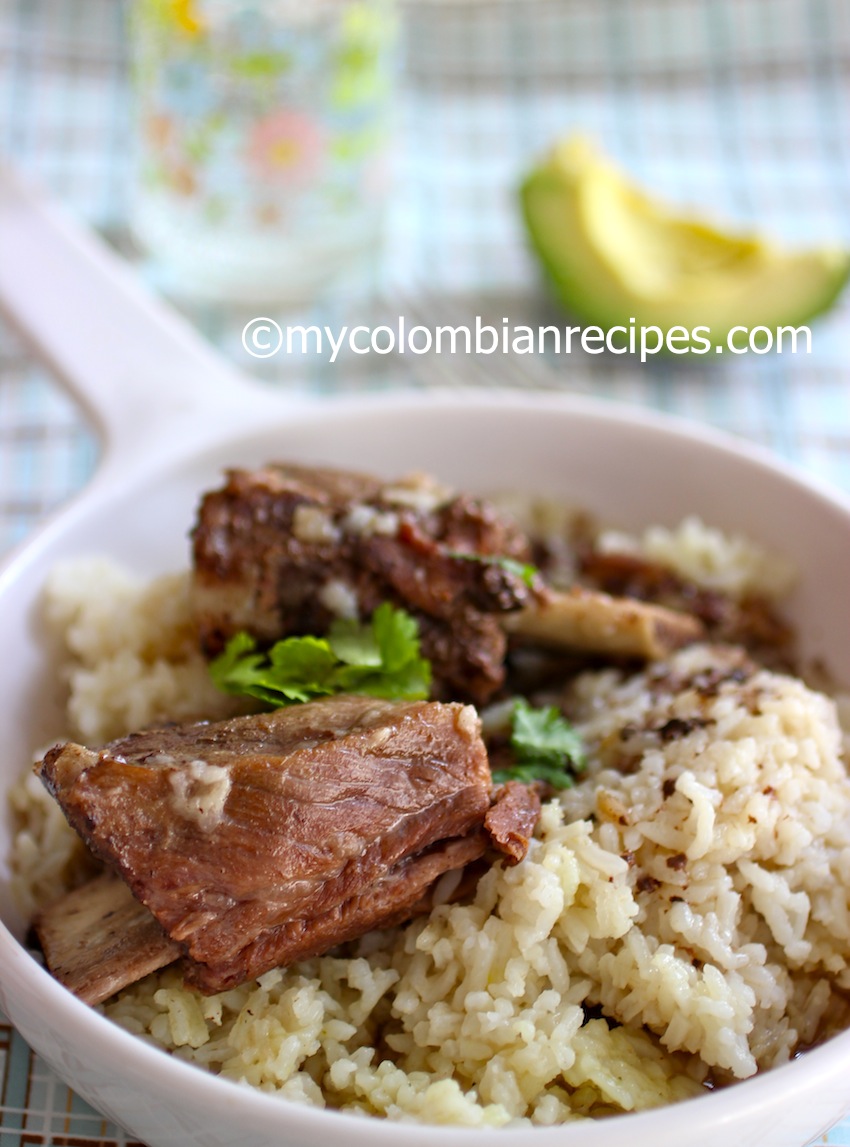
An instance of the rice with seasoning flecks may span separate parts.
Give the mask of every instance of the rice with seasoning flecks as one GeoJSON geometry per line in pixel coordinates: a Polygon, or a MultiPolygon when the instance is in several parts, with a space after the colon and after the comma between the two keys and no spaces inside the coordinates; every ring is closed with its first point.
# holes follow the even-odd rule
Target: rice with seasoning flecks
{"type": "MultiPolygon", "coordinates": [[[[209,998],[186,989],[174,968],[150,977],[105,1004],[105,1015],[183,1059],[292,1100],[403,1119],[471,1125],[547,1124],[664,1104],[782,1063],[844,1019],[850,971],[850,794],[834,703],[795,679],[752,667],[738,652],[701,645],[632,676],[613,670],[586,672],[569,686],[562,702],[591,748],[588,771],[577,786],[546,806],[527,859],[515,868],[492,867],[469,902],[439,906],[429,917],[209,998]]],[[[90,564],[60,571],[51,582],[48,610],[69,646],[69,732],[95,742],[166,717],[225,716],[233,702],[212,692],[191,639],[185,577],[137,587],[114,568],[90,564]]],[[[15,790],[17,890],[29,906],[79,877],[81,847],[34,777],[15,790]]],[[[717,536],[711,538],[712,564],[723,563],[717,536]]]]}

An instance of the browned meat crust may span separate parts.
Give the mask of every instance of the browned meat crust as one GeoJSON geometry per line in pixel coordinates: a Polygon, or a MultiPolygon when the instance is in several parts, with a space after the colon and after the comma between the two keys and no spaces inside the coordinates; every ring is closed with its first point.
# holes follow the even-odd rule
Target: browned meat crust
{"type": "Polygon", "coordinates": [[[483,856],[491,847],[519,860],[540,804],[506,787],[504,810],[492,809],[491,778],[477,716],[469,706],[428,702],[396,703],[360,697],[339,697],[249,717],[144,731],[95,751],[72,744],[57,745],[37,769],[72,824],[96,854],[113,866],[187,956],[188,976],[210,993],[414,914],[439,876],[483,856]]]}
{"type": "Polygon", "coordinates": [[[243,628],[266,644],[290,634],[325,632],[336,616],[350,607],[365,619],[385,600],[413,611],[419,621],[423,654],[432,664],[435,697],[486,702],[503,683],[506,640],[497,616],[526,604],[532,595],[522,578],[498,565],[457,558],[457,552],[528,560],[530,551],[526,537],[485,502],[465,496],[450,496],[423,477],[389,483],[357,473],[274,464],[255,471],[230,470],[225,486],[203,497],[193,535],[194,597],[202,644],[209,655],[219,652],[228,638],[243,628]]]}

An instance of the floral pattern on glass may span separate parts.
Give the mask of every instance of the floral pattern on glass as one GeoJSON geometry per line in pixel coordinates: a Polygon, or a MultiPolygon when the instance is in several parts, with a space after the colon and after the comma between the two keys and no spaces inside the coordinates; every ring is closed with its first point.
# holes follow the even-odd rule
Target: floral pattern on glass
{"type": "Polygon", "coordinates": [[[376,181],[374,167],[383,172],[392,106],[394,23],[391,0],[294,0],[267,6],[223,0],[137,0],[132,13],[140,148],[139,177],[144,193],[172,197],[175,211],[191,209],[221,224],[258,229],[315,225],[324,211],[338,214],[387,185],[383,174],[376,181]]]}

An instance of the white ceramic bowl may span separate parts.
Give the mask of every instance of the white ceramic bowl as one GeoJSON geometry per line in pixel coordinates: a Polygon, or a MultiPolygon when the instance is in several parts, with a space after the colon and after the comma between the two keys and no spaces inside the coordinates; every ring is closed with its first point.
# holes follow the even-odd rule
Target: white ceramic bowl
{"type": "MultiPolygon", "coordinates": [[[[793,612],[809,652],[822,655],[850,681],[846,587],[850,581],[850,511],[846,505],[762,457],[712,436],[629,411],[551,397],[476,393],[400,397],[341,402],[281,415],[279,422],[235,437],[218,427],[214,442],[99,487],[20,553],[0,583],[6,649],[0,705],[7,740],[0,779],[0,799],[26,762],[30,748],[55,730],[56,718],[42,702],[50,694],[51,663],[38,637],[37,602],[45,573],[58,558],[103,550],[147,574],[186,565],[186,534],[199,491],[216,479],[222,465],[281,458],[367,467],[391,476],[414,466],[426,468],[452,483],[477,490],[516,489],[569,497],[605,519],[630,528],[652,522],[673,524],[689,511],[792,555],[802,572],[793,612]]],[[[111,1025],[56,984],[5,931],[0,936],[0,1001],[31,1044],[83,1095],[152,1146],[258,1147],[273,1143],[413,1147],[433,1141],[434,1129],[394,1125],[299,1107],[211,1077],[158,1052],[111,1025]]],[[[587,1147],[628,1137],[633,1145],[711,1147],[762,1141],[780,1147],[798,1147],[850,1107],[850,1032],[785,1068],[674,1108],[589,1126],[498,1132],[506,1147],[546,1147],[566,1141],[587,1147]]],[[[439,1129],[441,1142],[469,1144],[470,1131],[439,1129]]],[[[8,852],[9,834],[0,833],[0,855],[8,852]]],[[[5,918],[21,934],[7,905],[5,918]]]]}
{"type": "MultiPolygon", "coordinates": [[[[107,442],[105,463],[93,487],[15,556],[0,577],[4,643],[0,715],[5,740],[0,775],[0,808],[33,747],[61,729],[54,670],[38,619],[38,599],[47,572],[59,558],[104,551],[146,574],[181,567],[188,561],[186,536],[199,492],[218,479],[222,465],[290,459],[359,467],[391,476],[422,467],[455,485],[483,492],[511,489],[568,498],[610,523],[633,529],[649,523],[675,524],[688,512],[785,553],[797,563],[801,579],[790,606],[807,656],[821,656],[843,679],[850,682],[850,618],[846,607],[850,573],[850,503],[764,455],[706,430],[628,409],[552,395],[473,392],[413,394],[300,405],[256,393],[232,378],[156,307],[143,318],[133,291],[114,268],[93,267],[101,258],[57,240],[54,227],[49,247],[36,252],[43,263],[54,256],[49,277],[27,288],[0,275],[0,293],[98,411],[107,442]],[[106,356],[69,321],[58,330],[59,310],[45,298],[45,280],[67,292],[73,284],[117,323],[126,340],[106,356]],[[126,361],[128,341],[134,352],[135,374],[126,361]]],[[[270,1147],[427,1147],[438,1137],[444,1147],[465,1147],[495,1135],[503,1147],[599,1147],[628,1140],[632,1147],[801,1146],[850,1110],[850,1031],[786,1066],[713,1094],[653,1112],[558,1128],[486,1131],[395,1124],[295,1105],[220,1079],[171,1058],[116,1027],[61,988],[20,946],[24,923],[16,915],[8,893],[9,822],[4,815],[0,839],[0,1004],[33,1047],[85,1098],[152,1147],[270,1147]]]]}

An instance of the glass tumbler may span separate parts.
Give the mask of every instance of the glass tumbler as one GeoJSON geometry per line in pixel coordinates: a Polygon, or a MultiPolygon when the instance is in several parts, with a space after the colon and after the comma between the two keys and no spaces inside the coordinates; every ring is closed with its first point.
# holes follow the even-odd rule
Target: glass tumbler
{"type": "Polygon", "coordinates": [[[202,301],[241,303],[306,303],[351,271],[368,264],[379,247],[389,185],[389,153],[395,72],[395,23],[392,0],[266,0],[252,4],[233,0],[135,0],[131,13],[136,127],[137,175],[131,211],[131,229],[137,242],[151,256],[160,285],[172,294],[202,301]]]}

